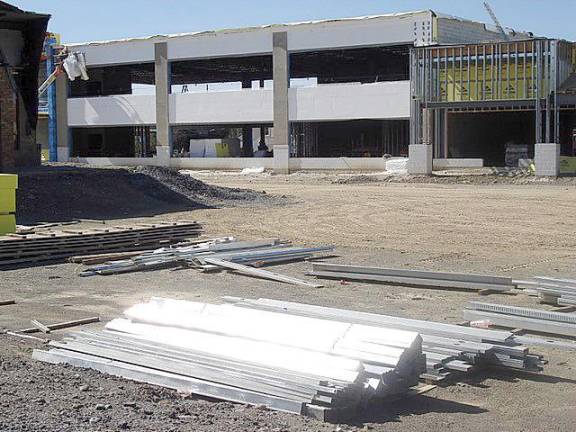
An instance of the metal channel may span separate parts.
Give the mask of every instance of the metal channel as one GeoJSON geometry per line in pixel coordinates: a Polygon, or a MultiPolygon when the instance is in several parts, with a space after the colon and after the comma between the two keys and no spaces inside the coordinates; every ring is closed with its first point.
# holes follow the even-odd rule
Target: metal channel
{"type": "Polygon", "coordinates": [[[576,324],[576,315],[565,313],[540,310],[527,308],[496,304],[492,304],[479,302],[469,302],[469,308],[481,311],[493,312],[503,314],[507,314],[526,317],[551,321],[562,322],[576,324]]]}

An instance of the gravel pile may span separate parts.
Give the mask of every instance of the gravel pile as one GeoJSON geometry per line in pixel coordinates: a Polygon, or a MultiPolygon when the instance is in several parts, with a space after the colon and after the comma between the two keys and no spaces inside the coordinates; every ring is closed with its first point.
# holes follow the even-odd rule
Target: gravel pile
{"type": "Polygon", "coordinates": [[[226,206],[231,204],[238,205],[251,205],[255,202],[270,203],[275,199],[266,195],[266,192],[260,192],[248,189],[230,188],[210,185],[192,177],[186,174],[180,174],[177,170],[163,167],[158,167],[142,166],[134,169],[134,175],[143,175],[156,181],[173,191],[193,201],[206,206],[226,206]]]}
{"type": "Polygon", "coordinates": [[[165,168],[143,167],[132,169],[103,169],[79,167],[74,166],[63,168],[45,167],[39,170],[21,173],[19,177],[19,188],[17,192],[17,220],[19,224],[30,224],[40,222],[57,222],[75,219],[100,219],[104,220],[124,218],[153,216],[161,214],[203,208],[262,206],[282,205],[286,200],[281,197],[269,196],[265,193],[246,189],[227,188],[210,185],[174,170],[165,168]]]}

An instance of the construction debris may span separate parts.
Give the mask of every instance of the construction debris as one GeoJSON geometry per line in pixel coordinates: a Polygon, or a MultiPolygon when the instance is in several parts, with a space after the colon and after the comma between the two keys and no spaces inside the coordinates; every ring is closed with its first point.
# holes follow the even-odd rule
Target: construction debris
{"type": "Polygon", "coordinates": [[[527,281],[518,281],[519,284],[525,288],[536,292],[540,297],[542,303],[561,306],[576,306],[576,279],[565,279],[539,276],[527,281]]]}
{"type": "Polygon", "coordinates": [[[500,292],[509,291],[515,288],[511,278],[479,275],[397,269],[345,265],[321,263],[313,263],[313,270],[309,274],[319,278],[367,281],[381,282],[385,283],[412,286],[424,288],[448,288],[479,291],[483,290],[500,292]]]}
{"type": "Polygon", "coordinates": [[[204,258],[205,263],[211,264],[238,272],[242,274],[278,281],[290,284],[310,287],[315,288],[321,288],[323,285],[308,282],[264,270],[258,269],[244,265],[220,259],[212,258],[204,258]]]}
{"type": "Polygon", "coordinates": [[[416,332],[355,324],[344,321],[337,322],[238,307],[230,304],[218,305],[163,299],[153,299],[147,303],[136,305],[125,312],[125,317],[108,322],[105,332],[75,332],[60,342],[51,342],[51,351],[34,350],[34,359],[54,363],[64,363],[213,398],[268,407],[272,409],[314,417],[326,421],[342,421],[353,416],[360,408],[373,399],[406,394],[410,388],[418,384],[419,376],[425,369],[421,338],[416,332]]]}
{"type": "Polygon", "coordinates": [[[42,332],[46,334],[50,333],[51,331],[51,329],[37,320],[31,320],[31,324],[36,328],[42,332]]]}
{"type": "Polygon", "coordinates": [[[305,259],[310,258],[317,253],[332,251],[334,246],[325,246],[309,248],[293,247],[289,244],[276,239],[249,241],[237,241],[231,237],[210,240],[190,246],[157,249],[125,260],[112,261],[86,269],[81,275],[86,276],[97,275],[105,275],[161,269],[177,266],[185,266],[207,271],[227,269],[252,276],[279,281],[286,283],[318,288],[322,285],[304,281],[275,273],[254,268],[249,266],[259,266],[305,259]]]}
{"type": "Polygon", "coordinates": [[[5,301],[0,300],[0,306],[11,305],[16,304],[16,301],[14,300],[3,300],[5,301]]]}
{"type": "Polygon", "coordinates": [[[478,329],[449,324],[395,317],[377,314],[266,299],[251,300],[225,296],[224,300],[240,307],[315,318],[334,321],[340,321],[385,328],[391,328],[419,333],[423,339],[422,349],[426,357],[426,371],[421,377],[426,380],[439,381],[449,377],[454,371],[467,372],[476,367],[494,366],[533,371],[539,371],[544,363],[541,356],[530,354],[528,348],[517,342],[511,332],[478,329]]]}
{"type": "Polygon", "coordinates": [[[470,302],[468,306],[463,313],[464,319],[471,320],[487,320],[494,325],[509,328],[529,330],[541,333],[568,336],[576,336],[576,315],[558,312],[552,312],[534,309],[496,304],[483,303],[477,302],[470,302]]]}
{"type": "Polygon", "coordinates": [[[38,338],[38,337],[25,334],[17,333],[19,332],[6,331],[5,334],[9,336],[19,338],[19,339],[32,340],[36,342],[44,343],[44,344],[49,342],[49,340],[45,338],[38,338]]]}
{"type": "Polygon", "coordinates": [[[20,235],[16,234],[0,237],[0,267],[28,265],[51,261],[62,261],[77,254],[120,252],[155,249],[164,245],[174,244],[200,235],[201,226],[195,222],[177,222],[179,223],[143,224],[127,227],[117,227],[82,230],[65,230],[38,232],[28,235],[20,235]]]}
{"type": "MultiPolygon", "coordinates": [[[[100,321],[100,317],[91,317],[77,320],[69,321],[54,324],[44,325],[47,331],[43,331],[46,333],[56,330],[64,329],[77,326],[95,323],[100,321]]],[[[39,327],[33,324],[34,327],[23,329],[18,331],[17,333],[25,334],[34,333],[41,331],[39,327]]]]}

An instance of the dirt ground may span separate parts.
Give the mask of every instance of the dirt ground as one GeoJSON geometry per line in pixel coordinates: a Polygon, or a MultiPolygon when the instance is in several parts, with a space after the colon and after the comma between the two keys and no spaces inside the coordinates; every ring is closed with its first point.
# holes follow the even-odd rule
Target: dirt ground
{"type": "MultiPolygon", "coordinates": [[[[370,175],[298,174],[284,176],[196,173],[195,177],[214,185],[267,191],[267,195],[287,196],[286,205],[270,205],[256,200],[252,205],[188,210],[175,209],[143,218],[141,212],[108,219],[106,223],[115,225],[140,221],[195,219],[204,224],[206,236],[231,235],[245,239],[278,237],[302,244],[334,244],[337,248],[333,262],[453,271],[488,273],[522,278],[538,275],[576,277],[575,261],[576,255],[576,187],[572,181],[544,182],[524,181],[520,184],[483,177],[480,181],[395,181],[370,175]]],[[[382,431],[573,431],[576,420],[576,353],[533,347],[532,351],[546,355],[549,363],[541,375],[492,370],[480,371],[418,397],[372,407],[348,424],[330,425],[296,416],[221,402],[208,401],[83,370],[37,363],[30,359],[31,349],[42,345],[0,335],[0,431],[77,431],[81,430],[188,431],[340,431],[370,429],[382,431]]],[[[0,327],[14,329],[29,327],[30,318],[49,323],[97,315],[105,321],[117,316],[128,306],[155,296],[214,302],[224,295],[273,298],[447,322],[461,322],[461,310],[469,300],[479,299],[475,293],[327,281],[324,288],[314,289],[285,285],[227,273],[203,274],[190,270],[170,270],[103,277],[79,278],[79,265],[62,264],[0,272],[0,299],[17,299],[17,305],[0,306],[0,327]]],[[[487,301],[544,308],[532,297],[520,294],[480,297],[487,301]]],[[[273,267],[277,272],[300,277],[310,268],[307,262],[273,267]]],[[[57,331],[52,337],[59,337],[65,332],[57,331]]]]}

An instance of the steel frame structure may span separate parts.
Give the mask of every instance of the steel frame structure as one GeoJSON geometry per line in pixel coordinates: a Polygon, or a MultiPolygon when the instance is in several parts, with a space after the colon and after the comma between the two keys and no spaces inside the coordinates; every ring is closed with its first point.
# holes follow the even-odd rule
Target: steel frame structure
{"type": "Polygon", "coordinates": [[[410,135],[412,144],[433,144],[435,157],[447,157],[443,143],[447,127],[447,113],[454,111],[479,111],[529,110],[535,112],[535,134],[537,143],[559,143],[559,111],[558,94],[561,86],[576,70],[576,44],[561,40],[539,38],[526,40],[443,46],[416,47],[411,50],[410,67],[411,89],[411,126],[410,135]]]}

